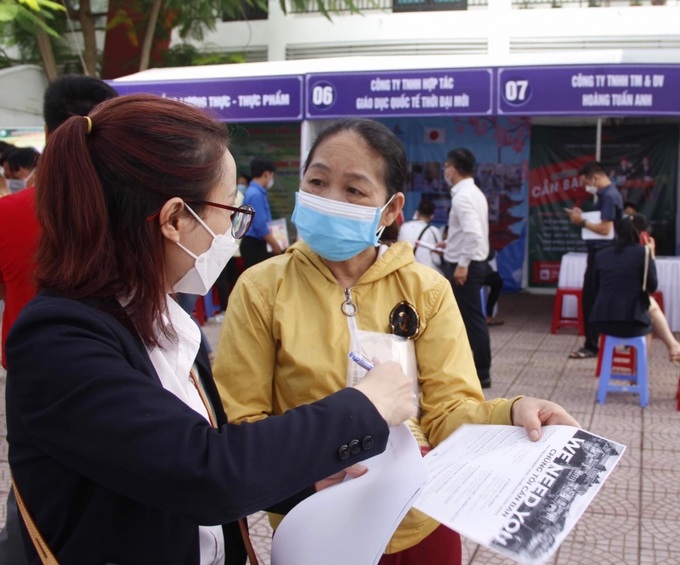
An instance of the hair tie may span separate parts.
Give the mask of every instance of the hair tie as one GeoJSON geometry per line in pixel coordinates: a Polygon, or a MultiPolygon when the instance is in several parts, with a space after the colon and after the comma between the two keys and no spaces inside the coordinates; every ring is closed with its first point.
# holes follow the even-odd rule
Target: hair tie
{"type": "Polygon", "coordinates": [[[88,135],[91,133],[92,129],[92,121],[90,117],[88,116],[84,116],[84,120],[85,119],[87,124],[86,129],[86,135],[88,135]]]}

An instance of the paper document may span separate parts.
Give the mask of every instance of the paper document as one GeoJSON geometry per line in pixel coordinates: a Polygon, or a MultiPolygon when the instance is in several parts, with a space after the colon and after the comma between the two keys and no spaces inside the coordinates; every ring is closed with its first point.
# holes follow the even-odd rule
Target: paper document
{"type": "Polygon", "coordinates": [[[369,565],[378,563],[392,535],[424,485],[427,479],[425,464],[416,441],[405,423],[391,429],[386,452],[361,463],[370,469],[365,475],[344,482],[316,493],[299,504],[283,519],[272,540],[271,565],[341,565],[354,564],[369,565]]]}
{"type": "MultiPolygon", "coordinates": [[[[275,239],[282,250],[284,250],[288,248],[290,244],[286,220],[285,218],[280,218],[267,222],[269,232],[275,239]]],[[[271,246],[267,243],[267,248],[268,252],[272,252],[271,246]]]]}
{"type": "Polygon", "coordinates": [[[414,506],[465,537],[524,564],[533,565],[546,563],[577,522],[624,452],[625,446],[571,426],[544,426],[541,440],[531,443],[523,428],[512,426],[464,425],[424,457],[430,479],[414,506]]]}
{"type": "MultiPolygon", "coordinates": [[[[581,228],[581,237],[585,240],[610,240],[614,239],[614,229],[613,222],[610,231],[607,235],[600,235],[586,228],[581,228]]],[[[595,223],[601,223],[601,211],[592,211],[590,212],[582,212],[581,216],[583,220],[595,223]]]]}

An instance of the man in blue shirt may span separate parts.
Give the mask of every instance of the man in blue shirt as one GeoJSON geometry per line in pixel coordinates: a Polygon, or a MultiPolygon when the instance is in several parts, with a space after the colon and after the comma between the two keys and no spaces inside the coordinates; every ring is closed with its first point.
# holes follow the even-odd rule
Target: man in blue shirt
{"type": "MultiPolygon", "coordinates": [[[[621,194],[606,173],[601,163],[596,161],[591,161],[583,166],[579,171],[580,178],[588,192],[597,196],[595,210],[600,210],[600,222],[595,222],[583,219],[581,209],[575,207],[567,212],[572,223],[602,236],[606,236],[615,232],[617,223],[622,218],[623,202],[621,194]]],[[[595,300],[594,267],[594,258],[596,253],[611,242],[606,239],[587,239],[586,243],[587,251],[587,266],[585,271],[582,298],[582,310],[585,329],[585,341],[583,347],[571,353],[570,358],[578,359],[596,357],[599,349],[599,335],[589,322],[589,317],[595,300]]]]}
{"type": "Polygon", "coordinates": [[[268,223],[272,221],[272,216],[266,192],[273,186],[276,168],[273,162],[267,159],[255,158],[251,162],[251,175],[252,179],[246,191],[243,203],[251,206],[256,212],[253,222],[247,234],[242,240],[240,246],[240,250],[245,269],[262,261],[271,256],[267,249],[267,243],[272,248],[271,255],[278,255],[283,251],[274,236],[270,233],[268,223]]]}

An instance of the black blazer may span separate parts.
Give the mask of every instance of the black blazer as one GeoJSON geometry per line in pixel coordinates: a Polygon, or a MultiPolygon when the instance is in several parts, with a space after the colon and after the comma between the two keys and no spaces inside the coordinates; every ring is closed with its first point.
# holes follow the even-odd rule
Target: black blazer
{"type": "MultiPolygon", "coordinates": [[[[644,308],[640,299],[642,290],[645,255],[643,245],[630,245],[617,252],[615,243],[597,252],[594,261],[594,271],[596,296],[589,320],[593,322],[636,322],[648,326],[651,322],[648,310],[644,308]]],[[[650,256],[647,278],[647,289],[650,293],[656,291],[658,284],[657,274],[654,261],[650,256]]]]}
{"type": "MultiPolygon", "coordinates": [[[[199,563],[198,525],[226,524],[287,499],[287,503],[272,509],[284,512],[310,492],[310,484],[385,450],[389,428],[368,399],[355,389],[346,389],[320,401],[253,424],[227,425],[204,351],[197,358],[204,384],[222,424],[217,429],[162,386],[140,339],[112,315],[88,304],[42,293],[26,307],[12,329],[7,342],[8,373],[6,394],[9,460],[14,480],[47,544],[63,565],[186,565],[199,563]],[[361,448],[352,454],[346,446],[356,438],[361,448]]],[[[227,563],[244,562],[234,526],[226,529],[227,563]]],[[[24,528],[25,545],[32,564],[40,563],[24,528]]]]}

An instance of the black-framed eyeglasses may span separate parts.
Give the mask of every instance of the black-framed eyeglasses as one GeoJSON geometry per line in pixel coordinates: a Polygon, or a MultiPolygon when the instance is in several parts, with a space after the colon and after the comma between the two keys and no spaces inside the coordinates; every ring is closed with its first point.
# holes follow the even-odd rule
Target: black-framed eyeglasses
{"type": "MultiPolygon", "coordinates": [[[[185,204],[194,204],[211,206],[232,211],[231,218],[231,234],[236,239],[240,239],[245,236],[253,222],[255,211],[250,205],[243,205],[239,207],[235,207],[203,200],[185,200],[185,204]]],[[[154,214],[147,217],[147,221],[154,220],[160,214],[160,210],[154,214]]]]}
{"type": "Polygon", "coordinates": [[[231,218],[231,234],[236,239],[240,239],[245,236],[253,222],[255,211],[250,205],[243,205],[239,207],[235,207],[204,200],[186,200],[185,203],[192,204],[205,205],[232,211],[231,218]]]}

